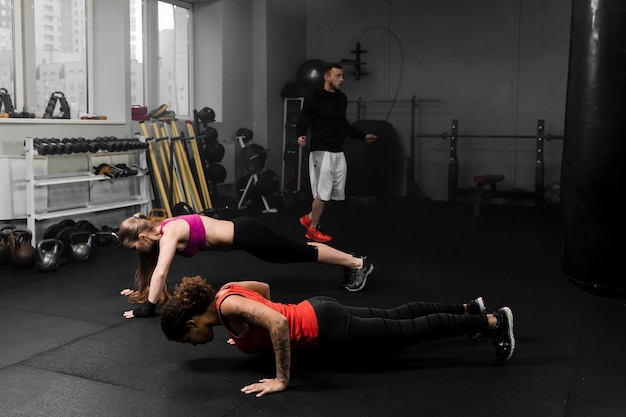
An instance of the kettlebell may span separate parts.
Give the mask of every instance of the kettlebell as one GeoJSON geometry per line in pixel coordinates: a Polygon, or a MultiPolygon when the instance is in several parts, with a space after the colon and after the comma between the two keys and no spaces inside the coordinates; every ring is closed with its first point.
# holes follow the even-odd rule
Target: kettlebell
{"type": "Polygon", "coordinates": [[[16,229],[11,232],[10,237],[11,245],[10,260],[11,264],[17,268],[26,269],[33,267],[36,261],[36,249],[31,244],[32,234],[30,230],[22,229],[16,229]]]}
{"type": "Polygon", "coordinates": [[[60,262],[64,249],[64,244],[60,240],[53,238],[41,240],[37,246],[37,252],[36,267],[43,272],[49,272],[57,270],[60,264],[60,262]]]}
{"type": "Polygon", "coordinates": [[[0,265],[4,265],[9,262],[10,254],[11,249],[10,244],[9,234],[11,230],[15,229],[15,226],[9,225],[3,225],[0,229],[0,265]]]}
{"type": "Polygon", "coordinates": [[[73,260],[78,261],[87,261],[91,255],[92,241],[92,233],[85,231],[79,231],[71,234],[68,239],[71,248],[70,252],[70,256],[73,260]]]}
{"type": "Polygon", "coordinates": [[[161,222],[167,219],[167,214],[165,209],[161,208],[154,208],[150,210],[148,217],[149,221],[155,226],[159,226],[161,222]]]}

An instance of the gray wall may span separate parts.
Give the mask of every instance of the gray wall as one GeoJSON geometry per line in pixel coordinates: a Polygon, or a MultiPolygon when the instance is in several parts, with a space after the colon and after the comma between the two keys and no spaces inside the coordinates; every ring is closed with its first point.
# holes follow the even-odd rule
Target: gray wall
{"type": "MultiPolygon", "coordinates": [[[[194,47],[195,109],[208,106],[216,110],[218,121],[215,125],[222,140],[232,139],[239,126],[253,128],[256,142],[270,149],[267,167],[281,173],[283,105],[280,93],[285,83],[295,81],[299,65],[311,57],[329,61],[355,57],[350,52],[358,41],[368,52],[363,57],[368,75],[358,80],[348,77],[343,88],[350,100],[392,100],[398,88],[398,100],[388,120],[398,131],[406,152],[409,148],[410,112],[406,100],[411,98],[435,100],[421,103],[418,110],[417,133],[439,133],[449,130],[451,118],[460,119],[461,133],[482,134],[534,134],[537,118],[545,119],[548,133],[562,134],[568,57],[570,2],[566,0],[487,1],[445,0],[438,2],[418,0],[349,0],[344,1],[294,0],[210,0],[196,3],[194,26],[194,47]]],[[[84,137],[90,138],[102,135],[126,136],[137,130],[137,125],[129,120],[128,5],[124,0],[110,0],[106,2],[95,1],[95,70],[96,113],[112,115],[109,123],[74,123],[32,124],[1,122],[0,154],[20,154],[25,136],[84,137]]],[[[497,173],[506,175],[505,188],[532,188],[534,170],[534,145],[532,141],[492,140],[463,140],[459,147],[461,166],[460,185],[470,185],[472,174],[497,173]]],[[[446,199],[448,142],[440,139],[419,139],[417,143],[417,179],[424,193],[434,199],[446,199]]],[[[561,144],[553,140],[546,147],[546,184],[559,179],[561,144]]],[[[389,109],[389,103],[369,103],[364,118],[384,119],[389,109]]],[[[356,120],[355,107],[351,106],[348,119],[356,120]]],[[[238,165],[237,176],[243,173],[238,165]]]]}
{"type": "MultiPolygon", "coordinates": [[[[569,39],[570,0],[524,0],[485,1],[445,0],[437,2],[418,0],[362,0],[334,2],[307,1],[307,56],[328,60],[354,57],[350,52],[358,41],[368,52],[363,57],[369,75],[358,81],[347,78],[343,88],[350,99],[393,99],[401,75],[399,99],[431,99],[440,101],[422,103],[418,108],[417,133],[438,133],[449,131],[451,119],[458,119],[461,133],[472,134],[535,135],[537,119],[546,119],[546,132],[563,134],[569,39]],[[390,32],[399,37],[399,44],[390,32]]],[[[521,140],[467,139],[459,143],[460,185],[470,185],[472,175],[487,173],[505,174],[506,178],[503,188],[524,188],[532,191],[534,178],[534,141],[521,140]]],[[[446,188],[449,142],[438,139],[418,139],[417,177],[424,194],[436,199],[446,199],[446,188]]],[[[389,120],[398,131],[408,152],[410,123],[408,105],[397,103],[389,120]]],[[[546,184],[559,180],[561,142],[551,141],[546,147],[546,184]]],[[[385,119],[389,104],[368,105],[365,118],[385,119]]]]}

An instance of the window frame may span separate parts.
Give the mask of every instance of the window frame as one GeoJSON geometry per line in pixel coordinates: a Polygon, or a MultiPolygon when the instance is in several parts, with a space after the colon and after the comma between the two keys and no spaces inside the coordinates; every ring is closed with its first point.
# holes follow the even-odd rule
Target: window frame
{"type": "MultiPolygon", "coordinates": [[[[16,106],[16,111],[36,112],[36,74],[35,51],[34,0],[13,0],[13,21],[14,89],[13,102],[16,106]]],[[[144,103],[129,103],[132,104],[142,104],[151,109],[160,105],[159,89],[158,12],[158,0],[143,0],[142,10],[143,62],[143,73],[144,103]]],[[[97,101],[94,74],[94,56],[103,56],[94,50],[94,0],[85,0],[87,25],[86,32],[87,87],[86,112],[93,112],[97,101]]],[[[187,9],[189,16],[187,27],[187,49],[188,67],[187,74],[189,86],[188,103],[189,114],[193,112],[195,103],[194,54],[194,4],[176,0],[159,0],[163,2],[187,9]]],[[[12,122],[29,123],[53,122],[72,123],[74,119],[7,119],[12,122]]],[[[126,123],[132,123],[130,110],[122,120],[126,123]]],[[[185,115],[177,112],[177,116],[191,118],[193,114],[185,115]]],[[[126,42],[130,42],[130,33],[128,33],[126,42]]],[[[129,56],[126,64],[131,65],[129,56]]]]}
{"type": "MultiPolygon", "coordinates": [[[[144,105],[151,109],[155,108],[162,104],[159,93],[160,67],[158,23],[158,5],[159,1],[187,9],[189,13],[189,18],[187,28],[188,84],[189,84],[188,107],[190,113],[194,107],[194,61],[193,57],[194,43],[193,34],[194,8],[193,4],[182,1],[174,0],[143,0],[143,8],[142,19],[144,19],[142,26],[143,34],[143,67],[144,105]]],[[[192,118],[193,114],[183,114],[177,112],[177,116],[184,118],[192,118]]],[[[141,103],[131,103],[134,104],[143,104],[141,103]]],[[[171,109],[175,111],[178,109],[171,109]]]]}
{"type": "MultiPolygon", "coordinates": [[[[13,0],[14,20],[13,19],[14,31],[15,99],[15,103],[22,103],[21,107],[16,108],[16,111],[26,110],[30,113],[35,113],[36,105],[36,76],[37,70],[35,58],[35,33],[34,0],[13,0]]],[[[87,112],[94,108],[93,50],[93,0],[84,0],[86,11],[86,83],[87,87],[86,96],[87,112]]]]}

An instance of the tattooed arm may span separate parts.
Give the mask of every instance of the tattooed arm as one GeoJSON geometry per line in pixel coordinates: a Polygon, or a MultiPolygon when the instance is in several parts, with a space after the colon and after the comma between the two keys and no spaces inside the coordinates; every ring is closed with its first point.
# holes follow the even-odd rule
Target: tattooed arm
{"type": "Polygon", "coordinates": [[[258,397],[268,394],[285,390],[288,384],[290,376],[291,352],[290,342],[289,323],[285,316],[262,303],[239,296],[229,296],[221,303],[221,313],[231,324],[233,328],[246,329],[246,325],[250,327],[259,327],[267,330],[270,335],[275,355],[276,365],[276,378],[263,378],[256,383],[243,387],[241,391],[247,394],[256,393],[258,397]]]}

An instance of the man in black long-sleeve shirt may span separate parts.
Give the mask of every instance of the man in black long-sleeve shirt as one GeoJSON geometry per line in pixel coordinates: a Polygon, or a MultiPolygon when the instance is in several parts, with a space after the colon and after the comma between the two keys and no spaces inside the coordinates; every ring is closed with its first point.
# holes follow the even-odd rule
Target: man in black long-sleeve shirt
{"type": "Polygon", "coordinates": [[[370,142],[377,139],[376,135],[363,133],[352,126],[346,119],[347,98],[345,94],[340,91],[343,83],[343,69],[339,64],[331,63],[324,68],[324,83],[323,88],[314,90],[310,96],[305,99],[296,127],[297,143],[304,148],[307,142],[306,132],[311,129],[309,165],[309,171],[313,200],[311,212],[301,217],[299,222],[307,229],[306,238],[319,242],[330,242],[333,238],[321,231],[320,220],[325,207],[331,200],[338,201],[345,200],[345,188],[347,173],[347,165],[343,150],[343,142],[346,136],[370,142]]]}

